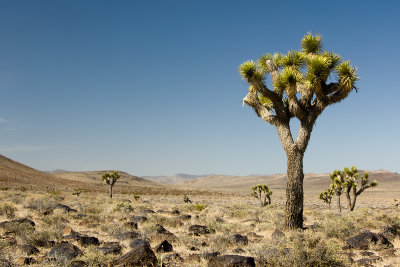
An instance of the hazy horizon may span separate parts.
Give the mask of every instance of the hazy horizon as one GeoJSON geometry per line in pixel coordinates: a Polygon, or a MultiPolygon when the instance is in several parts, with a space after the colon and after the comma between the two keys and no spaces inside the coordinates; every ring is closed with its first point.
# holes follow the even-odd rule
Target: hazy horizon
{"type": "Polygon", "coordinates": [[[299,49],[302,37],[308,32],[322,34],[325,49],[339,54],[359,69],[358,93],[353,92],[343,101],[327,108],[316,122],[304,160],[304,173],[327,173],[350,165],[369,170],[384,169],[394,172],[400,172],[398,151],[400,151],[398,114],[400,91],[394,78],[398,76],[400,56],[398,52],[400,17],[397,13],[400,3],[393,1],[381,3],[374,1],[336,1],[327,3],[290,1],[281,2],[259,1],[151,1],[20,1],[0,2],[0,88],[2,99],[0,110],[0,154],[40,170],[81,170],[117,169],[139,176],[172,175],[178,173],[198,174],[213,173],[242,176],[252,173],[278,174],[286,172],[286,156],[282,148],[275,128],[259,119],[251,108],[242,106],[242,100],[247,92],[247,86],[238,73],[238,66],[244,61],[257,58],[263,54],[299,49]]]}

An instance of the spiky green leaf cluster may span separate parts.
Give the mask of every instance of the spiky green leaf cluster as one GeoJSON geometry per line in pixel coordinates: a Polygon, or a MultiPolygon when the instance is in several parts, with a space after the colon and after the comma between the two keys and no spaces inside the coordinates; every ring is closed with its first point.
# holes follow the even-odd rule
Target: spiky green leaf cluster
{"type": "Polygon", "coordinates": [[[273,102],[268,98],[263,96],[262,94],[258,93],[258,98],[261,105],[263,105],[269,109],[273,107],[273,102]]]}
{"type": "Polygon", "coordinates": [[[119,175],[118,171],[114,171],[111,173],[107,173],[109,172],[104,173],[103,177],[102,175],[102,180],[107,184],[113,186],[120,177],[120,173],[119,175]]]}
{"type": "Polygon", "coordinates": [[[239,72],[243,79],[250,81],[253,78],[260,81],[263,79],[263,71],[258,68],[253,60],[250,60],[243,63],[239,66],[239,72]]]}
{"type": "Polygon", "coordinates": [[[305,59],[306,57],[304,53],[292,50],[293,51],[289,51],[286,55],[281,58],[281,64],[285,66],[291,67],[297,69],[301,68],[305,63],[305,59]]]}
{"type": "Polygon", "coordinates": [[[340,82],[344,87],[345,89],[350,91],[351,89],[355,88],[354,84],[359,78],[356,73],[357,69],[357,68],[351,66],[349,61],[345,61],[336,67],[335,69],[338,75],[340,82]]]}
{"type": "Polygon", "coordinates": [[[307,57],[306,63],[307,67],[307,71],[306,80],[310,87],[313,86],[319,82],[325,82],[330,74],[332,62],[330,58],[320,55],[314,55],[316,56],[311,56],[307,57]]]}
{"type": "Polygon", "coordinates": [[[312,33],[306,33],[308,34],[304,36],[301,42],[301,45],[303,52],[308,53],[316,54],[320,52],[322,49],[322,38],[321,36],[317,34],[313,35],[312,33]]]}

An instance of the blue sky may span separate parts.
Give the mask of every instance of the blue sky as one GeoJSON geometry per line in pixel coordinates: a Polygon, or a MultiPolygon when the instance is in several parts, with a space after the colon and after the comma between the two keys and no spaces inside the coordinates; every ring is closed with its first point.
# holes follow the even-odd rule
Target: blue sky
{"type": "Polygon", "coordinates": [[[76,170],[118,169],[137,175],[169,175],[180,172],[194,174],[214,173],[235,175],[285,173],[286,159],[275,129],[258,118],[250,108],[241,106],[241,100],[246,94],[247,86],[238,74],[237,68],[244,60],[255,59],[267,52],[286,52],[292,49],[298,49],[301,38],[309,31],[323,35],[325,49],[338,53],[359,68],[359,93],[354,92],[343,102],[327,108],[317,121],[304,160],[304,171],[309,172],[328,172],[349,165],[355,165],[361,169],[386,169],[399,172],[400,93],[398,82],[400,56],[399,51],[400,4],[396,1],[387,1],[383,4],[376,1],[284,1],[39,1],[0,1],[0,89],[1,95],[0,118],[0,154],[41,170],[65,169],[76,170]]]}

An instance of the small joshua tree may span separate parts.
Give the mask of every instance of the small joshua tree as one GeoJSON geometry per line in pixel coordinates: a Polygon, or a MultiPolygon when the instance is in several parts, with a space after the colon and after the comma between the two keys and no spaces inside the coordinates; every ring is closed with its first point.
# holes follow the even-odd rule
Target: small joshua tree
{"type": "Polygon", "coordinates": [[[78,197],[79,197],[82,192],[82,189],[80,188],[76,189],[78,190],[74,190],[76,191],[71,194],[74,195],[78,197]]]}
{"type": "Polygon", "coordinates": [[[350,170],[347,166],[342,171],[338,170],[332,172],[331,176],[333,187],[336,189],[335,192],[342,191],[345,193],[349,210],[353,211],[355,207],[357,197],[365,190],[371,187],[371,188],[377,186],[379,183],[375,180],[370,183],[369,180],[369,175],[365,172],[360,178],[358,171],[356,167],[352,166],[350,170]],[[361,182],[358,188],[359,180],[361,182]]]}
{"type": "Polygon", "coordinates": [[[340,170],[335,170],[337,171],[332,172],[330,176],[332,182],[331,183],[331,187],[334,191],[334,192],[338,199],[337,202],[337,206],[340,213],[341,211],[341,194],[343,193],[344,185],[344,179],[340,174],[340,170]]]}
{"type": "Polygon", "coordinates": [[[119,175],[118,171],[114,171],[111,173],[106,172],[102,177],[103,181],[110,186],[110,198],[112,198],[112,189],[117,180],[120,178],[120,173],[119,175]]]}
{"type": "Polygon", "coordinates": [[[271,200],[272,190],[271,192],[266,184],[260,185],[262,184],[258,184],[258,185],[252,187],[252,195],[256,198],[260,200],[261,206],[265,206],[271,204],[271,200]],[[268,202],[267,200],[268,198],[268,202]]]}
{"type": "Polygon", "coordinates": [[[192,203],[192,202],[186,194],[184,197],[184,202],[187,203],[192,203]]]}
{"type": "Polygon", "coordinates": [[[320,193],[319,198],[320,199],[322,200],[329,205],[329,209],[331,205],[332,196],[333,197],[335,193],[335,191],[332,186],[325,191],[320,193]]]}

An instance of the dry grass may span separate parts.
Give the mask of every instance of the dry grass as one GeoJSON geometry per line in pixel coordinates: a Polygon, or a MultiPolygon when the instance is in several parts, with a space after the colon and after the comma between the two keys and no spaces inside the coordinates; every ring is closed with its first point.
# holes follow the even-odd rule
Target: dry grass
{"type": "MultiPolygon", "coordinates": [[[[177,266],[207,266],[207,259],[194,257],[189,255],[211,253],[217,251],[221,254],[235,254],[255,257],[258,266],[347,266],[351,265],[344,248],[346,239],[359,233],[364,229],[379,233],[386,225],[400,225],[399,209],[392,207],[390,200],[386,204],[387,209],[361,207],[350,213],[345,211],[341,214],[329,209],[317,200],[306,202],[305,217],[305,225],[314,225],[313,230],[296,231],[283,231],[284,212],[283,204],[278,201],[266,207],[261,207],[256,199],[238,194],[223,195],[217,194],[189,196],[194,203],[184,203],[183,198],[185,194],[177,195],[142,195],[136,202],[131,194],[116,194],[114,199],[109,199],[106,193],[97,195],[85,192],[79,197],[73,196],[68,192],[60,195],[44,192],[21,191],[9,190],[0,192],[0,222],[12,219],[26,217],[36,222],[35,227],[18,225],[11,229],[0,229],[0,261],[15,263],[19,257],[27,256],[19,247],[23,244],[31,244],[39,248],[39,254],[32,256],[40,262],[35,266],[62,266],[68,264],[68,260],[46,261],[45,257],[51,248],[51,241],[58,242],[63,241],[63,228],[68,227],[79,233],[97,237],[102,242],[120,242],[123,248],[122,253],[129,251],[129,240],[119,241],[114,235],[133,230],[125,224],[131,216],[147,216],[147,221],[138,224],[137,231],[141,238],[148,239],[153,248],[167,237],[156,233],[157,225],[161,225],[173,234],[174,238],[168,239],[180,256],[185,259],[184,263],[176,262],[177,266]],[[196,236],[189,235],[188,228],[194,224],[206,225],[211,234],[196,236]],[[79,211],[70,213],[57,209],[47,215],[43,214],[57,203],[64,204],[79,211]],[[247,245],[235,243],[234,234],[247,235],[249,240],[247,245]],[[278,240],[271,237],[276,228],[282,230],[285,236],[278,240]],[[192,217],[187,220],[179,219],[181,214],[188,214],[192,217]],[[148,210],[156,211],[150,214],[148,210]]],[[[76,259],[85,261],[90,266],[101,266],[119,255],[104,255],[94,246],[84,247],[74,240],[68,240],[79,247],[84,253],[76,259]]],[[[388,256],[387,249],[371,246],[370,251],[383,259],[374,263],[377,266],[389,265],[394,266],[400,264],[399,248],[400,242],[398,236],[391,240],[396,250],[394,256],[388,256]]],[[[354,250],[354,261],[363,258],[360,251],[354,250]]],[[[167,254],[155,253],[161,262],[167,254]]]]}

